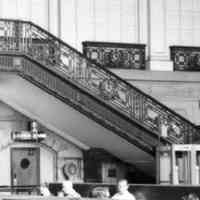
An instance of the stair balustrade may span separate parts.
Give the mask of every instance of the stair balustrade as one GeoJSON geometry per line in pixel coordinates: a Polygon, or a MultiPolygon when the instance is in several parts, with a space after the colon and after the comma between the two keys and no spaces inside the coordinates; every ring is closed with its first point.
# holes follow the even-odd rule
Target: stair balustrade
{"type": "Polygon", "coordinates": [[[9,71],[12,67],[12,63],[16,68],[13,70],[19,70],[20,75],[48,88],[56,94],[64,98],[70,98],[74,100],[80,108],[82,106],[93,113],[93,117],[97,113],[99,121],[107,120],[107,126],[113,126],[118,127],[123,133],[123,129],[130,137],[133,131],[136,136],[138,144],[143,145],[141,143],[144,138],[144,145],[148,146],[148,141],[152,146],[152,142],[149,135],[153,136],[158,140],[167,144],[176,143],[193,143],[199,136],[198,130],[193,123],[178,114],[158,101],[122,79],[100,65],[87,58],[81,53],[58,38],[54,36],[47,31],[36,25],[31,22],[15,20],[0,19],[0,70],[9,71]],[[102,103],[101,106],[93,101],[97,100],[102,103]],[[135,130],[134,126],[140,128],[135,130]]]}

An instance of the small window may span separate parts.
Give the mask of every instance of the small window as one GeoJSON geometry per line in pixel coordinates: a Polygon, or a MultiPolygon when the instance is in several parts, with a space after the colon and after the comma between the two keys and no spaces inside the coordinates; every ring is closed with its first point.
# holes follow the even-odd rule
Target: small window
{"type": "Polygon", "coordinates": [[[30,163],[30,162],[27,158],[23,158],[20,163],[21,168],[23,169],[27,169],[29,167],[30,163]]]}

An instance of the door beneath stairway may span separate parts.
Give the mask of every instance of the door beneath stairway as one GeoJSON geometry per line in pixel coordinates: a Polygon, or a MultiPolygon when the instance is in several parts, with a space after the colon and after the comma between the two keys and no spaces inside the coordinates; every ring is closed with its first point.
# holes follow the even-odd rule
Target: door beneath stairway
{"type": "Polygon", "coordinates": [[[11,185],[14,186],[34,186],[39,185],[40,175],[40,157],[40,152],[39,148],[12,148],[11,151],[11,185]]]}

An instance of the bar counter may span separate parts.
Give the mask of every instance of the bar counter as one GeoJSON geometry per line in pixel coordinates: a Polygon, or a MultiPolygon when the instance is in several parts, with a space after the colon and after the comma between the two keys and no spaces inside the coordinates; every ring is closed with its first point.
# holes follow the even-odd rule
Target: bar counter
{"type": "MultiPolygon", "coordinates": [[[[193,186],[189,185],[168,185],[148,184],[131,184],[129,188],[129,191],[135,195],[136,199],[137,200],[187,200],[192,198],[188,198],[189,194],[194,194],[199,197],[200,197],[200,185],[193,186]]],[[[30,194],[30,191],[23,193],[14,194],[9,191],[8,188],[2,188],[0,185],[0,200],[55,200],[65,200],[70,199],[74,200],[78,198],[56,197],[57,196],[44,197],[37,195],[36,190],[34,190],[30,194]],[[10,195],[5,195],[6,193],[10,193],[10,195]]],[[[109,200],[109,198],[92,198],[91,194],[94,189],[98,187],[99,188],[108,188],[111,196],[116,192],[116,185],[112,184],[90,183],[81,183],[79,184],[74,184],[74,187],[77,192],[81,194],[82,198],[79,199],[84,200],[88,200],[92,199],[95,200],[100,199],[109,200]]],[[[200,200],[198,199],[191,199],[194,200],[200,200]]]]}

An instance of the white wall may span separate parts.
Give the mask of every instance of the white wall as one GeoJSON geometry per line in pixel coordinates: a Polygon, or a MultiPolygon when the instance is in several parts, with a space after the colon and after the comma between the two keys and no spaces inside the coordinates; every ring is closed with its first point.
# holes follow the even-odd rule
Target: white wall
{"type": "Polygon", "coordinates": [[[0,152],[0,172],[1,174],[0,185],[9,185],[11,184],[11,180],[10,176],[11,172],[10,159],[10,150],[11,149],[7,148],[1,151],[0,152]]]}
{"type": "Polygon", "coordinates": [[[55,178],[56,178],[55,175],[56,171],[55,156],[54,152],[53,152],[48,149],[44,148],[40,148],[40,183],[42,183],[56,181],[55,178]]]}
{"type": "Polygon", "coordinates": [[[169,45],[179,45],[196,46],[200,45],[200,40],[199,36],[200,32],[200,1],[198,0],[154,0],[150,2],[150,26],[151,30],[150,34],[151,54],[154,56],[160,57],[160,59],[164,59],[169,58],[169,45]]]}
{"type": "Polygon", "coordinates": [[[26,118],[22,115],[18,113],[4,103],[0,102],[0,174],[0,185],[10,185],[10,148],[9,148],[12,143],[11,138],[11,131],[14,130],[19,130],[26,129],[27,127],[27,118],[26,118]]]}
{"type": "MultiPolygon", "coordinates": [[[[56,167],[58,166],[60,161],[63,163],[63,159],[62,158],[66,159],[70,158],[79,159],[82,163],[83,157],[82,150],[70,142],[63,138],[48,130],[44,127],[40,126],[40,130],[47,133],[47,137],[41,144],[33,143],[14,142],[11,138],[11,132],[14,131],[27,130],[28,126],[27,122],[30,120],[2,102],[0,102],[0,178],[0,185],[11,185],[11,170],[10,149],[13,147],[40,147],[40,182],[42,183],[47,182],[51,182],[56,181],[57,176],[60,172],[60,169],[56,167]]],[[[79,181],[83,180],[82,176],[81,179],[79,177],[79,181]]]]}
{"type": "Polygon", "coordinates": [[[4,0],[0,0],[0,17],[3,18],[9,18],[20,19],[29,20],[34,22],[47,29],[48,29],[48,0],[4,0]]]}
{"type": "Polygon", "coordinates": [[[5,18],[12,18],[30,20],[49,30],[56,35],[60,36],[67,42],[81,51],[81,42],[87,40],[93,40],[121,42],[133,42],[135,43],[142,42],[146,43],[146,36],[144,36],[146,31],[146,0],[74,0],[0,0],[0,17],[5,18]]]}
{"type": "Polygon", "coordinates": [[[140,14],[138,9],[140,4],[145,1],[133,0],[75,0],[61,0],[61,37],[70,44],[75,47],[81,50],[81,42],[87,40],[107,41],[118,42],[141,42],[140,40],[144,38],[139,35],[139,24],[140,14]]]}

